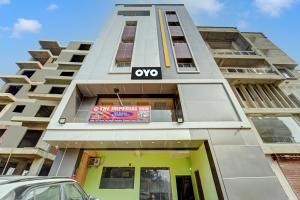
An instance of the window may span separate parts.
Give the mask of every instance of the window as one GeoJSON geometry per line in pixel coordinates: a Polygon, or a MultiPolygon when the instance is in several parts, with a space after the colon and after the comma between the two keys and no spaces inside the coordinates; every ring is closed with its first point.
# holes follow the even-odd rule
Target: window
{"type": "Polygon", "coordinates": [[[36,115],[34,116],[37,117],[50,117],[55,107],[56,106],[43,106],[45,105],[41,106],[40,107],[36,115]]]}
{"type": "Polygon", "coordinates": [[[36,188],[32,190],[28,193],[25,196],[24,200],[43,200],[47,199],[56,200],[60,200],[61,198],[60,185],[53,185],[49,186],[45,186],[37,188],[36,188]]]}
{"type": "Polygon", "coordinates": [[[2,137],[6,130],[7,129],[0,129],[0,139],[2,137]]]}
{"type": "Polygon", "coordinates": [[[49,92],[49,94],[63,94],[63,93],[65,89],[65,87],[52,87],[49,92]]]}
{"type": "Polygon", "coordinates": [[[135,21],[127,21],[123,31],[121,41],[118,48],[115,60],[115,65],[116,67],[114,69],[115,72],[129,72],[131,65],[132,56],[133,52],[134,42],[136,31],[137,22],[135,21]]]}
{"type": "Polygon", "coordinates": [[[39,140],[43,132],[44,131],[36,130],[27,130],[27,131],[21,141],[19,145],[18,144],[18,148],[31,147],[35,147],[39,140]]]}
{"type": "Polygon", "coordinates": [[[64,195],[66,200],[85,200],[87,199],[87,195],[82,191],[78,189],[80,188],[75,186],[77,185],[73,184],[67,184],[65,185],[64,186],[64,195]]]}
{"type": "Polygon", "coordinates": [[[6,105],[4,104],[0,104],[0,112],[4,109],[6,105]]]}
{"type": "Polygon", "coordinates": [[[24,70],[22,74],[23,75],[27,76],[29,78],[36,72],[33,70],[24,70]]]}
{"type": "Polygon", "coordinates": [[[85,57],[85,55],[73,55],[70,61],[71,62],[83,62],[83,61],[85,57]]]}
{"type": "Polygon", "coordinates": [[[77,50],[82,50],[86,51],[90,50],[91,44],[80,44],[79,49],[77,50]]]}
{"type": "MultiPolygon", "coordinates": [[[[180,106],[175,106],[176,102],[178,101],[176,96],[174,95],[149,95],[145,96],[141,95],[124,95],[120,94],[121,102],[122,100],[123,105],[132,105],[141,106],[150,105],[151,107],[151,121],[154,122],[172,122],[177,121],[177,117],[176,112],[177,112],[181,109],[177,108],[180,106]]],[[[97,105],[120,105],[118,98],[112,97],[106,97],[106,95],[100,95],[98,101],[97,100],[97,105]]]]}
{"type": "Polygon", "coordinates": [[[31,85],[30,90],[29,88],[29,92],[32,92],[36,89],[37,85],[31,85]]]}
{"type": "Polygon", "coordinates": [[[300,141],[300,128],[298,124],[294,118],[292,117],[253,117],[251,118],[256,128],[262,139],[265,143],[299,143],[300,141]]]}
{"type": "Polygon", "coordinates": [[[278,69],[278,70],[284,77],[288,79],[293,78],[294,78],[294,76],[289,70],[285,69],[278,69]]]}
{"type": "Polygon", "coordinates": [[[100,184],[100,189],[123,189],[134,188],[134,178],[135,168],[127,167],[103,167],[103,169],[100,184]]]}
{"type": "Polygon", "coordinates": [[[10,85],[6,91],[6,93],[9,93],[13,95],[16,95],[18,92],[22,87],[22,85],[10,85]]]}
{"type": "Polygon", "coordinates": [[[17,105],[13,111],[14,112],[18,113],[22,113],[25,107],[25,105],[17,105]]]}
{"type": "Polygon", "coordinates": [[[60,76],[65,76],[72,77],[74,74],[74,72],[62,72],[61,71],[60,76]]]}
{"type": "Polygon", "coordinates": [[[150,16],[150,11],[144,10],[139,11],[137,10],[133,11],[127,10],[120,10],[122,11],[118,11],[118,15],[127,16],[150,16]]]}
{"type": "Polygon", "coordinates": [[[170,176],[169,169],[165,168],[141,168],[140,189],[140,200],[146,200],[150,199],[161,200],[172,200],[171,189],[170,176]]]}

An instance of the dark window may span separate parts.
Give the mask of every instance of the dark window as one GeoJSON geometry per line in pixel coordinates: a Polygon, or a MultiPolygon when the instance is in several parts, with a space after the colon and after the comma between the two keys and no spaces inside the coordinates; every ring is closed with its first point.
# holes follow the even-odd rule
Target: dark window
{"type": "Polygon", "coordinates": [[[22,85],[10,85],[6,91],[6,93],[9,93],[13,95],[16,95],[18,92],[22,87],[22,85]]]}
{"type": "Polygon", "coordinates": [[[22,113],[25,107],[25,105],[17,105],[13,111],[13,112],[22,113]]]}
{"type": "Polygon", "coordinates": [[[0,139],[2,137],[6,130],[7,129],[0,129],[0,139]]]}
{"type": "Polygon", "coordinates": [[[56,106],[41,106],[36,115],[34,116],[37,117],[50,117],[55,107],[56,106]]]}
{"type": "Polygon", "coordinates": [[[0,104],[0,112],[4,109],[6,105],[2,104],[1,106],[0,104]]]}
{"type": "Polygon", "coordinates": [[[150,11],[145,11],[147,10],[141,11],[137,11],[139,10],[133,11],[126,10],[122,11],[118,11],[118,15],[127,16],[150,16],[150,11]]]}
{"type": "Polygon", "coordinates": [[[36,89],[37,85],[31,85],[30,90],[29,88],[29,92],[32,92],[36,89]]]}
{"type": "Polygon", "coordinates": [[[27,130],[27,131],[21,141],[19,145],[18,144],[18,148],[29,147],[35,147],[39,140],[41,136],[43,131],[39,130],[27,130]]]}
{"type": "Polygon", "coordinates": [[[64,92],[65,88],[66,87],[52,87],[50,91],[49,90],[49,94],[62,94],[64,92]]]}
{"type": "Polygon", "coordinates": [[[80,44],[78,51],[79,50],[83,50],[88,51],[90,49],[91,45],[92,44],[80,44]]]}
{"type": "Polygon", "coordinates": [[[62,72],[61,71],[60,76],[67,76],[72,77],[74,74],[74,72],[62,72]]]}
{"type": "Polygon", "coordinates": [[[121,189],[134,188],[134,178],[135,168],[129,167],[103,167],[103,168],[100,185],[99,189],[121,189]]]}
{"type": "Polygon", "coordinates": [[[83,62],[83,61],[85,57],[85,55],[73,55],[70,61],[71,62],[83,62]]]}
{"type": "Polygon", "coordinates": [[[28,77],[29,78],[36,72],[33,70],[26,70],[24,71],[23,71],[22,75],[24,75],[28,77]]]}

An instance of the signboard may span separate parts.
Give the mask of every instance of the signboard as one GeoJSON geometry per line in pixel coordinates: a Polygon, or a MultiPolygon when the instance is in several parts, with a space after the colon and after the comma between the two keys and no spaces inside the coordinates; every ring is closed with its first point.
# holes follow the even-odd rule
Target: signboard
{"type": "Polygon", "coordinates": [[[132,67],[131,78],[133,80],[145,80],[162,79],[161,67],[132,67]]]}
{"type": "Polygon", "coordinates": [[[140,122],[149,123],[151,120],[151,106],[106,106],[98,105],[93,107],[91,113],[90,112],[89,122],[140,122]]]}

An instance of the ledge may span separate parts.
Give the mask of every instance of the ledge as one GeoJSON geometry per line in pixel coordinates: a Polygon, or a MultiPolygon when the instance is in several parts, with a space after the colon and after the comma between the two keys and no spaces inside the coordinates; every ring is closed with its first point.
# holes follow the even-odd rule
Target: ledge
{"type": "Polygon", "coordinates": [[[38,93],[34,93],[30,92],[32,93],[28,93],[28,97],[30,98],[42,100],[49,100],[60,101],[62,99],[63,95],[64,94],[46,94],[38,93]]]}
{"type": "Polygon", "coordinates": [[[16,63],[19,67],[21,69],[42,69],[42,64],[38,61],[20,61],[16,63]]]}
{"type": "Polygon", "coordinates": [[[32,83],[30,79],[26,76],[22,75],[1,75],[0,77],[4,82],[9,83],[15,83],[30,84],[32,83]]]}
{"type": "Polygon", "coordinates": [[[55,157],[56,156],[48,152],[46,152],[40,149],[32,147],[26,147],[24,148],[0,148],[0,155],[5,155],[9,156],[9,154],[12,154],[12,157],[17,156],[19,156],[27,158],[38,158],[42,157],[47,159],[54,160],[55,157]]]}
{"type": "Polygon", "coordinates": [[[77,62],[59,62],[58,60],[57,65],[58,63],[58,68],[56,69],[63,70],[79,70],[82,64],[83,63],[77,62]]]}
{"type": "Polygon", "coordinates": [[[274,115],[272,114],[282,115],[295,114],[299,114],[300,112],[300,108],[243,108],[244,112],[247,114],[255,114],[259,115],[261,114],[263,115],[267,114],[274,115]]]}
{"type": "Polygon", "coordinates": [[[24,123],[39,124],[48,124],[50,120],[50,117],[36,117],[20,116],[13,116],[11,119],[11,121],[15,121],[24,123]]]}
{"type": "Polygon", "coordinates": [[[69,85],[73,79],[73,77],[59,76],[49,76],[45,77],[45,84],[58,84],[69,85]]]}
{"type": "Polygon", "coordinates": [[[15,102],[16,101],[16,97],[13,95],[9,93],[0,93],[0,101],[3,102],[8,102],[6,103],[15,102]]]}

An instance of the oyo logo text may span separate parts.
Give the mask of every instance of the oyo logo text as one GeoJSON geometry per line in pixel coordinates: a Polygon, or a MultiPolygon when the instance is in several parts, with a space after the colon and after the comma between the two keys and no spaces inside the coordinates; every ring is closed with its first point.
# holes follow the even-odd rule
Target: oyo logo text
{"type": "Polygon", "coordinates": [[[139,69],[135,71],[135,75],[138,77],[142,77],[143,76],[148,77],[150,73],[150,76],[155,77],[158,75],[158,71],[155,69],[139,69]]]}

